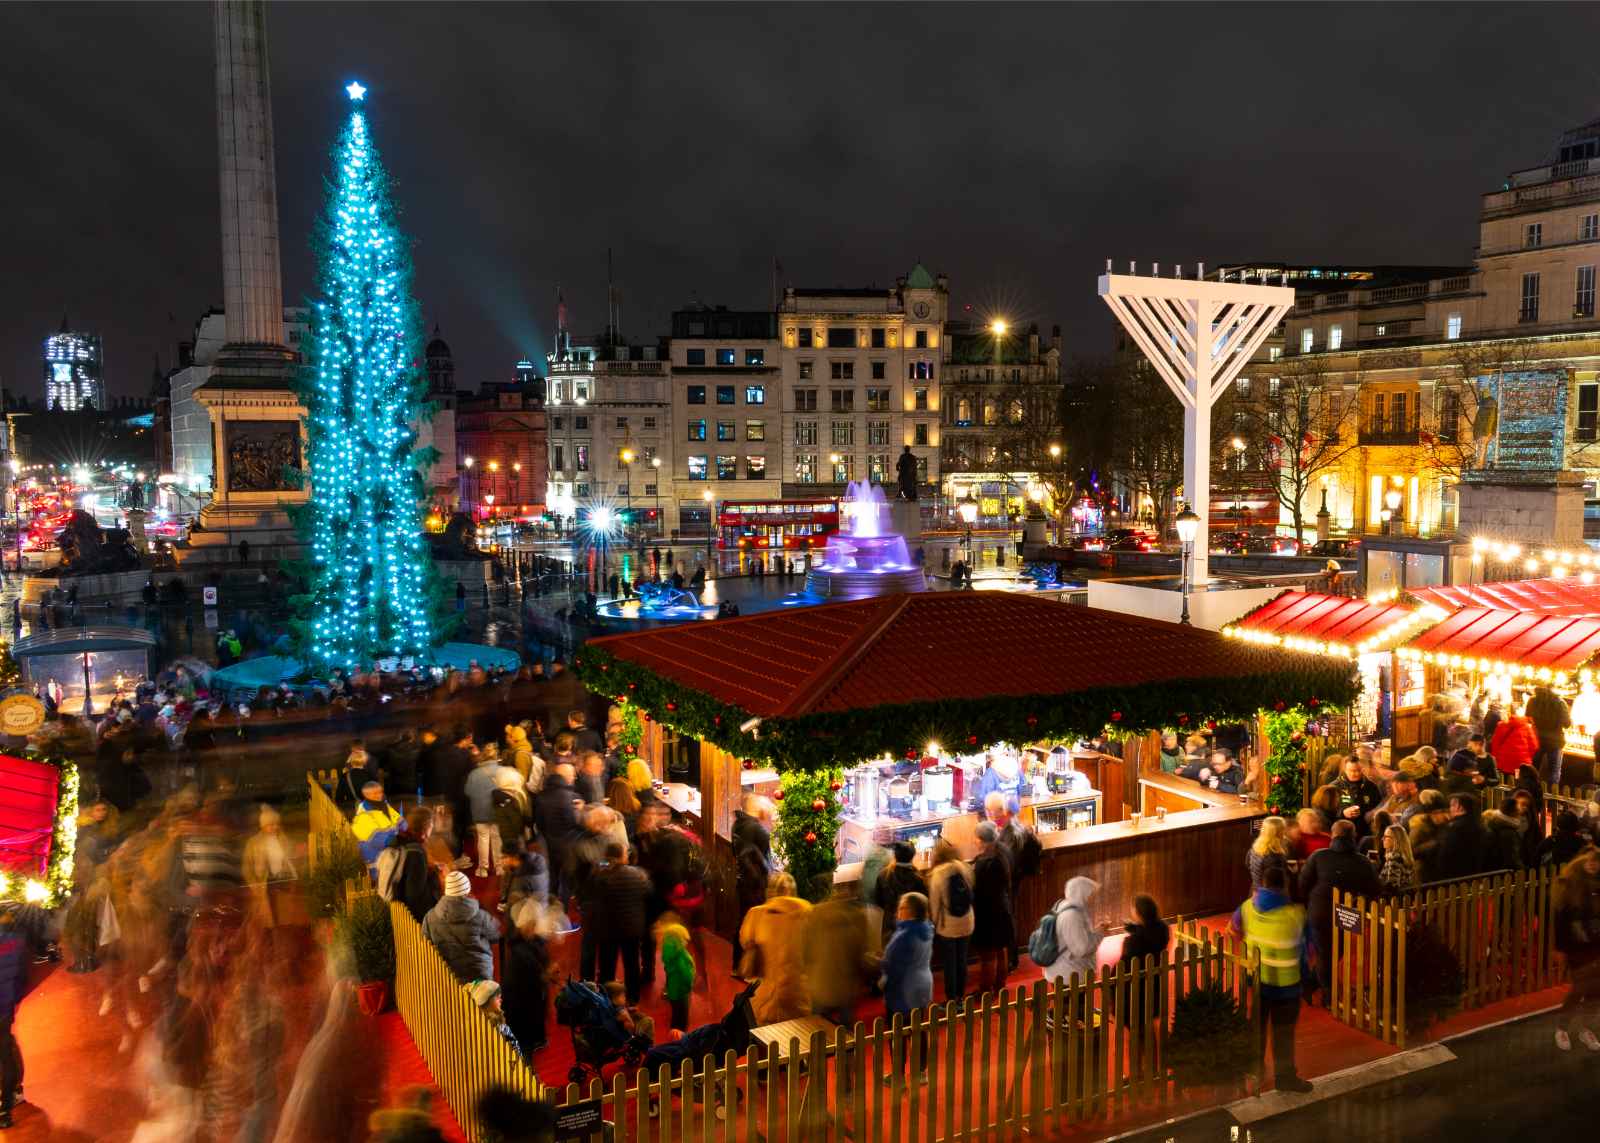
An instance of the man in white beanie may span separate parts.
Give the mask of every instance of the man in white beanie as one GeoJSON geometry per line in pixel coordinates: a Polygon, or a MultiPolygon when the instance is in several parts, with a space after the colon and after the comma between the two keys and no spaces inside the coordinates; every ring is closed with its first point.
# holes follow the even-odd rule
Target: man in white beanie
{"type": "Polygon", "coordinates": [[[493,976],[492,945],[502,934],[497,920],[484,911],[470,893],[470,881],[461,870],[452,870],[444,879],[444,895],[423,918],[422,930],[460,981],[490,980],[493,976]]]}

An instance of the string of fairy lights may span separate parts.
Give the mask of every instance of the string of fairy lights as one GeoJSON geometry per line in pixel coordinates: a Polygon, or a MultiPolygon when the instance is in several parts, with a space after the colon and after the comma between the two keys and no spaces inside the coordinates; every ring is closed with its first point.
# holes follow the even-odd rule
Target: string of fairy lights
{"type": "Polygon", "coordinates": [[[1554,578],[1564,578],[1575,575],[1583,584],[1594,583],[1600,568],[1600,554],[1590,550],[1571,550],[1542,547],[1524,549],[1523,545],[1513,542],[1494,541],[1484,537],[1476,537],[1471,542],[1471,562],[1476,565],[1500,564],[1531,576],[1543,572],[1554,578]]]}
{"type": "MultiPolygon", "coordinates": [[[[415,440],[409,425],[423,413],[424,392],[414,361],[420,326],[410,290],[411,262],[395,220],[386,177],[361,106],[355,106],[336,147],[325,229],[326,247],[320,261],[322,299],[316,304],[313,349],[315,384],[309,415],[312,533],[312,655],[323,664],[346,666],[427,649],[432,637],[428,590],[431,562],[424,548],[421,483],[414,460],[415,440]]],[[[355,82],[345,89],[355,105],[362,103],[367,90],[355,82]]]]}

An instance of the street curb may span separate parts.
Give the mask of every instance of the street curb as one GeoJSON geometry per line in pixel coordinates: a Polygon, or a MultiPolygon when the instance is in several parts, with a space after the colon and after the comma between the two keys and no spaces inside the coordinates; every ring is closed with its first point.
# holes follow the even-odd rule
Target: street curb
{"type": "Polygon", "coordinates": [[[1275,1091],[1237,1101],[1223,1107],[1239,1124],[1247,1126],[1349,1092],[1452,1061],[1457,1056],[1441,1043],[1434,1043],[1328,1074],[1314,1080],[1314,1091],[1304,1094],[1275,1091]]]}

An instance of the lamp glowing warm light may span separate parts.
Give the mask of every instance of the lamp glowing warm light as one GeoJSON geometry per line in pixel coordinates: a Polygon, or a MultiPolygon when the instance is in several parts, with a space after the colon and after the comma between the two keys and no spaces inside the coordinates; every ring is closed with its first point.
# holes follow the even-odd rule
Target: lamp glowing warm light
{"type": "Polygon", "coordinates": [[[958,504],[958,512],[965,524],[970,527],[977,519],[979,508],[977,501],[969,495],[958,504]]]}
{"type": "Polygon", "coordinates": [[[636,456],[635,452],[630,448],[623,448],[620,453],[621,462],[625,465],[630,464],[635,460],[636,456]]]}
{"type": "Polygon", "coordinates": [[[709,504],[713,499],[713,492],[709,489],[705,489],[701,495],[703,500],[709,504]]]}
{"type": "Polygon", "coordinates": [[[594,508],[590,513],[588,519],[591,532],[609,533],[616,521],[615,514],[611,508],[604,506],[594,508]]]}
{"type": "Polygon", "coordinates": [[[997,335],[1004,335],[1007,331],[1008,326],[1004,320],[996,319],[991,324],[991,331],[997,335]]]}
{"type": "Polygon", "coordinates": [[[1057,459],[1061,456],[1062,450],[1060,444],[1051,444],[1049,447],[1049,452],[1052,458],[1053,459],[1057,459]]]}
{"type": "Polygon", "coordinates": [[[1197,536],[1201,517],[1191,509],[1186,507],[1175,517],[1175,525],[1180,541],[1186,544],[1193,543],[1197,536]]]}
{"type": "Polygon", "coordinates": [[[50,890],[45,884],[33,879],[28,879],[24,889],[24,898],[26,902],[36,904],[42,903],[48,900],[50,896],[50,890]]]}

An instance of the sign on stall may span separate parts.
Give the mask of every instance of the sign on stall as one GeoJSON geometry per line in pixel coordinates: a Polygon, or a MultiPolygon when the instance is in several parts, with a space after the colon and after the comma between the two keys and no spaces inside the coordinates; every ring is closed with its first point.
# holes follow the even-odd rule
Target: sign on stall
{"type": "Polygon", "coordinates": [[[1357,908],[1344,906],[1335,904],[1334,909],[1334,915],[1335,923],[1339,929],[1352,934],[1359,934],[1363,931],[1362,912],[1357,908]]]}
{"type": "Polygon", "coordinates": [[[561,1141],[573,1140],[587,1137],[603,1130],[600,1098],[596,1098],[572,1104],[557,1111],[555,1126],[555,1139],[561,1141]]]}
{"type": "Polygon", "coordinates": [[[204,612],[204,625],[209,630],[216,630],[219,626],[217,609],[213,608],[206,608],[204,612]]]}
{"type": "Polygon", "coordinates": [[[209,607],[215,607],[218,603],[218,588],[215,586],[205,586],[203,589],[203,605],[209,607]]]}

